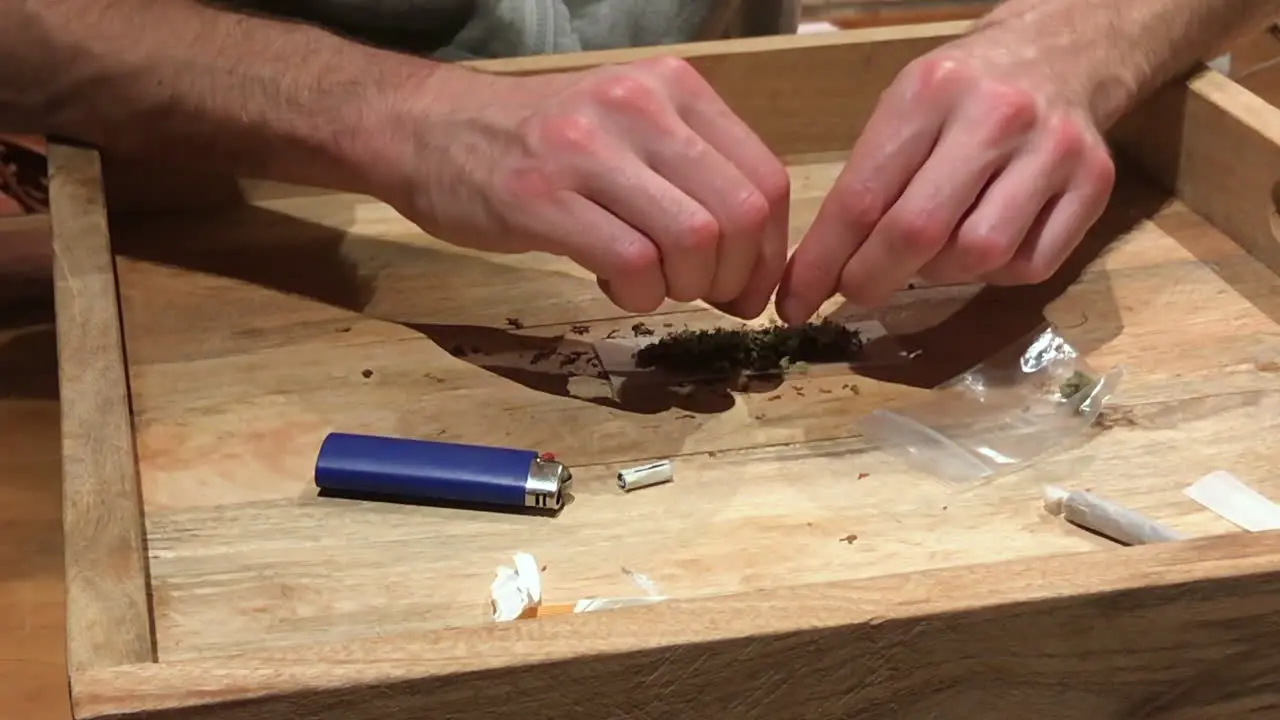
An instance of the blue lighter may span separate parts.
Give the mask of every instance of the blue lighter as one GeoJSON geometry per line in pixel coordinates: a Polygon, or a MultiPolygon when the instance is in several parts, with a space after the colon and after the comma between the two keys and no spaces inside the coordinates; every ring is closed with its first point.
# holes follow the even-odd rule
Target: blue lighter
{"type": "Polygon", "coordinates": [[[315,484],[320,490],[348,494],[365,494],[418,501],[459,503],[558,510],[564,506],[564,493],[571,478],[568,468],[549,454],[525,450],[400,438],[331,433],[323,441],[315,466],[315,484]]]}

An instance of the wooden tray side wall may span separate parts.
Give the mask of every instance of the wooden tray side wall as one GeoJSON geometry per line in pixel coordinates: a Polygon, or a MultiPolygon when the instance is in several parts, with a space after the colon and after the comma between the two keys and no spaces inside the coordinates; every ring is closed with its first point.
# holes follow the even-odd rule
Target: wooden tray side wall
{"type": "Polygon", "coordinates": [[[1111,134],[1122,153],[1137,162],[1157,183],[1234,240],[1274,272],[1280,273],[1280,110],[1216,71],[1205,69],[1194,74],[1186,83],[1174,83],[1125,118],[1111,134]]]}
{"type": "Polygon", "coordinates": [[[541,619],[336,645],[257,652],[220,661],[153,663],[86,673],[76,679],[75,702],[79,718],[146,720],[381,720],[398,717],[462,720],[591,718],[879,720],[1002,718],[1057,720],[1240,720],[1280,703],[1280,624],[1273,621],[1280,590],[1280,535],[1270,532],[1062,556],[669,603],[630,610],[541,619]]]}
{"type": "Polygon", "coordinates": [[[661,55],[685,57],[701,73],[730,106],[757,133],[775,154],[782,156],[848,151],[871,113],[880,94],[909,62],[960,34],[972,25],[968,22],[947,22],[908,27],[858,30],[799,36],[777,36],[726,41],[473,62],[469,66],[482,71],[518,75],[571,70],[661,55]]]}
{"type": "Polygon", "coordinates": [[[49,155],[62,440],[64,549],[66,566],[68,661],[71,674],[152,660],[154,647],[148,592],[144,533],[114,261],[110,245],[99,158],[94,150],[51,142],[49,155]]]}
{"type": "MultiPolygon", "coordinates": [[[[963,717],[976,706],[1006,717],[1237,717],[1280,694],[1280,661],[1268,653],[1242,658],[1243,678],[1210,677],[1222,656],[1280,643],[1280,628],[1261,620],[1280,600],[1280,538],[1268,534],[934,572],[652,607],[286,652],[252,654],[226,663],[153,663],[143,538],[115,280],[95,152],[55,144],[50,153],[63,402],[69,622],[73,698],[78,717],[178,717],[253,720],[290,717],[381,718],[392,712],[478,720],[508,708],[528,718],[579,716],[715,717],[732,706],[735,717],[902,717],[901,708],[926,696],[934,717],[963,717]],[[1204,656],[1178,658],[1189,637],[1202,641],[1204,656]],[[1134,656],[1144,659],[1127,684],[1107,683],[1132,666],[1134,656]],[[1181,696],[1154,697],[1156,689],[1189,682],[1181,696]],[[498,656],[495,648],[516,648],[520,655],[498,656]],[[637,637],[637,625],[662,629],[637,637]]],[[[880,91],[906,63],[961,29],[939,26],[782,39],[776,38],[479,64],[500,72],[539,72],[672,52],[687,55],[780,155],[847,150],[880,91]],[[851,67],[850,75],[833,78],[832,67],[851,67]]],[[[1232,192],[1247,189],[1252,210],[1268,175],[1262,164],[1224,179],[1212,158],[1223,146],[1248,149],[1241,162],[1277,157],[1276,116],[1210,75],[1162,92],[1150,106],[1214,120],[1209,133],[1187,123],[1182,138],[1153,139],[1170,117],[1160,111],[1136,112],[1120,135],[1140,162],[1245,246],[1262,244],[1264,223],[1238,215],[1232,192]],[[1169,163],[1166,142],[1179,141],[1178,162],[1169,163]]]]}

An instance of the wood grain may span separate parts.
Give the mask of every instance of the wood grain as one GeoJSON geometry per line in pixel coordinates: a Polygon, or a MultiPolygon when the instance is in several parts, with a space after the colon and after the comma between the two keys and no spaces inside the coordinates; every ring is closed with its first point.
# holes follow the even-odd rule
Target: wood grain
{"type": "Polygon", "coordinates": [[[54,266],[63,447],[63,516],[67,570],[68,662],[71,673],[147,661],[153,658],[143,530],[118,308],[114,264],[109,243],[100,164],[93,150],[55,144],[49,150],[54,266]]]}
{"type": "Polygon", "coordinates": [[[842,31],[800,36],[774,36],[646,48],[480,61],[468,64],[478,70],[511,74],[556,71],[624,61],[656,54],[684,56],[711,83],[721,97],[762,139],[777,155],[820,153],[850,147],[879,97],[908,62],[963,32],[971,23],[964,21],[842,31]],[[804,108],[803,112],[779,112],[778,108],[804,108]],[[843,72],[819,71],[828,68],[846,68],[843,72]]]}
{"type": "Polygon", "coordinates": [[[251,653],[220,661],[139,665],[86,674],[77,685],[78,717],[126,717],[150,720],[271,720],[300,717],[372,720],[395,716],[477,720],[504,715],[539,720],[567,717],[780,718],[895,720],[965,720],[974,716],[1055,720],[1234,720],[1269,717],[1280,702],[1280,661],[1270,649],[1280,638],[1273,607],[1280,601],[1280,535],[1212,539],[812,586],[577,616],[559,616],[474,630],[251,653]]]}
{"type": "MultiPolygon", "coordinates": [[[[1099,544],[1046,519],[1039,510],[1038,482],[1057,475],[1094,488],[1198,536],[1230,529],[1179,495],[1181,486],[1221,465],[1220,457],[1163,453],[1170,445],[1211,443],[1232,458],[1232,469],[1280,494],[1263,470],[1273,458],[1241,428],[1267,432],[1280,416],[1280,374],[1264,371],[1280,349],[1274,317],[1248,299],[1277,285],[1274,275],[1198,218],[1128,178],[1091,245],[1110,249],[1059,297],[1039,289],[979,292],[975,287],[925,288],[903,294],[886,311],[864,315],[898,337],[884,364],[803,376],[740,396],[723,390],[694,398],[645,392],[646,406],[612,401],[589,367],[531,360],[543,347],[573,353],[640,320],[662,332],[715,318],[710,311],[673,304],[656,316],[619,318],[586,277],[567,262],[543,257],[486,259],[428,238],[378,202],[352,196],[306,197],[269,203],[279,214],[208,217],[180,253],[172,253],[173,222],[160,218],[118,224],[116,238],[143,494],[146,499],[159,654],[164,663],[270,647],[485,623],[484,593],[492,567],[517,550],[530,551],[548,566],[548,602],[629,591],[621,566],[641,570],[677,596],[729,593],[1086,549],[1099,544]],[[909,375],[946,376],[1027,332],[1048,317],[1100,368],[1123,363],[1130,371],[1119,400],[1128,421],[1031,474],[955,497],[948,489],[914,476],[856,434],[852,420],[877,407],[920,397],[909,375]],[[492,519],[446,511],[314,499],[310,472],[320,440],[331,429],[553,450],[576,469],[576,501],[561,519],[492,519]],[[619,467],[659,457],[678,457],[676,485],[623,497],[614,491],[611,478],[619,467]],[[339,260],[364,290],[347,296],[331,267],[339,260]],[[968,336],[973,358],[956,357],[955,337],[968,336]],[[980,308],[1026,307],[996,320],[980,308]],[[1187,322],[1194,323],[1199,343],[1186,348],[1187,322]],[[460,359],[448,351],[459,343],[475,351],[460,359]],[[342,237],[340,249],[318,241],[332,233],[342,237]]],[[[840,165],[821,163],[793,168],[795,239],[807,224],[840,165]]]]}
{"type": "MultiPolygon", "coordinates": [[[[153,602],[156,657],[72,672],[79,717],[358,718],[397,714],[468,718],[495,716],[814,717],[1033,717],[1060,718],[1260,717],[1276,703],[1275,625],[1261,625],[1278,591],[1275,535],[1244,536],[1180,494],[1199,475],[1222,467],[1280,498],[1276,450],[1266,441],[1280,421],[1280,280],[1257,256],[1134,173],[1124,171],[1108,212],[1057,278],[1033,288],[922,287],[900,293],[887,308],[854,316],[887,331],[862,363],[796,375],[782,385],[683,393],[653,382],[624,393],[577,354],[642,322],[658,331],[725,321],[705,307],[670,303],[646,318],[620,316],[579,267],[548,255],[488,256],[439,242],[372,198],[247,183],[249,207],[175,216],[120,216],[112,228],[153,602]],[[1106,420],[1027,471],[968,489],[942,486],[866,443],[853,423],[872,408],[907,401],[1049,321],[1056,323],[1093,367],[1129,370],[1106,420]],[[574,503],[555,519],[315,498],[310,475],[319,441],[331,429],[551,449],[575,469],[574,503]],[[621,568],[642,571],[680,601],[650,608],[544,618],[495,627],[485,614],[492,568],[523,549],[543,562],[547,602],[633,592],[621,568]],[[1046,516],[1038,507],[1043,482],[1093,489],[1206,540],[1121,551],[1046,516]],[[619,466],[658,457],[676,458],[677,482],[627,496],[611,487],[619,466]]],[[[872,104],[869,93],[945,32],[931,28],[875,32],[685,48],[773,147],[792,158],[792,241],[798,240],[839,170],[839,159],[802,153],[845,150],[872,104]],[[864,63],[866,86],[822,80],[834,62],[864,63]],[[793,100],[813,113],[778,113],[793,100]]],[[[629,56],[596,54],[490,66],[517,73],[629,56]]],[[[1214,129],[1230,145],[1254,132],[1234,106],[1214,129]]],[[[1235,103],[1234,96],[1203,94],[1206,104],[1235,103]]]]}
{"type": "MultiPolygon", "coordinates": [[[[67,682],[62,530],[60,500],[59,427],[56,351],[50,281],[47,264],[36,287],[32,267],[24,262],[0,267],[0,283],[7,291],[0,294],[0,608],[5,609],[0,618],[0,705],[6,716],[28,720],[69,720],[71,714],[67,682]],[[11,293],[14,269],[25,294],[11,293]]],[[[0,220],[0,249],[15,243],[36,246],[36,236],[49,245],[49,222],[47,217],[0,220]]]]}
{"type": "Polygon", "coordinates": [[[1128,117],[1115,132],[1127,152],[1163,186],[1183,199],[1192,209],[1226,232],[1274,271],[1280,272],[1280,115],[1272,105],[1217,72],[1203,70],[1187,82],[1173,85],[1128,117]]]}

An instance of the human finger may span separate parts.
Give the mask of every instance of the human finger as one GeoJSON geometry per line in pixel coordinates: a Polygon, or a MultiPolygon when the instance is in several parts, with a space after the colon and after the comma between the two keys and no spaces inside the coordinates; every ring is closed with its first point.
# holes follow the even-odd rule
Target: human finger
{"type": "Polygon", "coordinates": [[[847,299],[873,307],[902,287],[938,254],[995,173],[1005,165],[1036,122],[1036,109],[1034,104],[1015,96],[1004,103],[971,103],[948,122],[937,145],[901,196],[846,265],[841,276],[839,290],[847,299]]]}
{"type": "Polygon", "coordinates": [[[737,297],[750,276],[760,253],[761,239],[769,220],[770,207],[764,196],[738,168],[698,135],[690,130],[660,147],[650,148],[646,153],[649,164],[654,171],[697,203],[714,219],[718,232],[710,279],[705,292],[697,297],[715,303],[726,302],[737,297]]]}
{"type": "Polygon", "coordinates": [[[1001,267],[1012,258],[1030,231],[1041,211],[1053,198],[1063,193],[1087,147],[1083,132],[1073,124],[1059,123],[1041,135],[1031,148],[1017,156],[1003,171],[999,172],[982,193],[969,213],[960,220],[959,227],[945,247],[918,272],[921,277],[933,283],[944,283],[973,281],[1001,267]]]}
{"type": "Polygon", "coordinates": [[[945,114],[940,108],[914,108],[902,97],[887,94],[873,114],[851,152],[847,163],[823,202],[814,221],[787,263],[779,291],[779,314],[788,325],[805,323],[839,287],[841,272],[928,157],[941,131],[945,114]]]}
{"type": "Polygon", "coordinates": [[[576,193],[560,192],[540,205],[542,211],[525,217],[526,230],[541,239],[536,246],[551,247],[598,277],[609,298],[620,308],[628,313],[643,314],[656,310],[668,296],[659,251],[648,237],[594,202],[576,193]]]}
{"type": "MultiPolygon", "coordinates": [[[[743,223],[754,222],[760,226],[741,235],[750,238],[758,249],[742,283],[736,283],[738,266],[728,269],[721,265],[721,272],[728,276],[723,285],[738,287],[736,292],[718,292],[723,288],[720,274],[716,280],[717,289],[709,299],[722,309],[740,317],[753,318],[763,312],[781,279],[788,248],[790,213],[790,177],[782,161],[691,66],[682,62],[669,65],[667,71],[682,90],[676,96],[677,109],[689,127],[739,170],[754,187],[764,207],[745,208],[742,214],[743,223]],[[762,212],[765,217],[761,224],[755,216],[762,212]]],[[[723,243],[731,247],[737,244],[726,231],[723,243]]]]}
{"type": "Polygon", "coordinates": [[[994,285],[1038,284],[1053,276],[1104,212],[1114,186],[1115,171],[1109,157],[1103,151],[1101,155],[1077,170],[1073,181],[1066,192],[1054,198],[1047,204],[1028,232],[1026,238],[1008,262],[985,276],[983,280],[994,285]]]}
{"type": "Polygon", "coordinates": [[[584,196],[600,205],[656,244],[664,277],[667,296],[679,302],[688,302],[707,296],[714,278],[721,232],[719,224],[712,213],[633,154],[617,153],[610,155],[610,163],[601,162],[583,170],[581,190],[584,196]]]}

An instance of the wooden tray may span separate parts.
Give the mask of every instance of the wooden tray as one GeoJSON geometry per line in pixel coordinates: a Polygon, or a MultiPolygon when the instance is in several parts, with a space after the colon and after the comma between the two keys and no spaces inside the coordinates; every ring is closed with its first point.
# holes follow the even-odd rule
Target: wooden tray
{"type": "MultiPolygon", "coordinates": [[[[440,718],[1211,718],[1267,717],[1280,701],[1280,537],[1238,532],[1181,495],[1190,481],[1221,467],[1280,497],[1280,289],[1276,198],[1280,191],[1280,111],[1208,70],[1167,88],[1115,131],[1126,164],[1110,211],[1061,276],[1034,288],[928,287],[903,292],[877,319],[912,358],[871,371],[802,378],[767,393],[726,394],[699,407],[660,397],[642,412],[582,399],[563,372],[484,358],[592,339],[642,320],[654,329],[713,318],[706,309],[670,304],[649,318],[620,317],[579,268],[546,256],[488,257],[433,241],[384,205],[365,197],[247,182],[248,206],[201,212],[113,215],[109,237],[97,154],[62,144],[51,149],[63,425],[71,685],[77,717],[218,720],[440,718]],[[958,493],[905,467],[852,432],[854,420],[877,407],[926,394],[928,385],[1049,319],[1098,367],[1128,367],[1108,424],[1080,447],[1048,456],[1032,470],[958,493]],[[557,519],[317,499],[310,475],[320,441],[331,429],[553,450],[575,469],[575,501],[557,519]],[[621,568],[647,574],[673,600],[649,607],[493,623],[487,601],[492,572],[522,550],[541,562],[546,603],[637,593],[621,568]],[[1193,535],[1195,540],[1122,550],[1043,514],[1039,486],[1046,478],[1105,494],[1193,535]],[[677,457],[676,483],[623,496],[613,485],[620,466],[677,457]],[[456,358],[452,344],[480,351],[456,358]]],[[[801,236],[878,94],[907,62],[966,27],[948,24],[486,63],[495,72],[534,72],[672,51],[688,56],[793,168],[793,237],[801,236]]]]}

